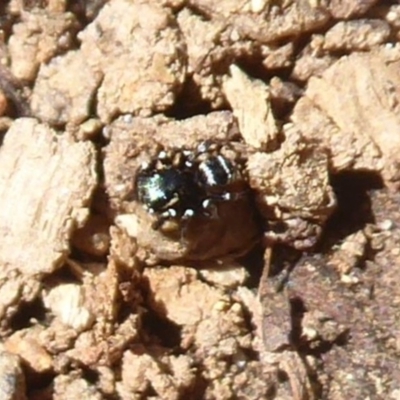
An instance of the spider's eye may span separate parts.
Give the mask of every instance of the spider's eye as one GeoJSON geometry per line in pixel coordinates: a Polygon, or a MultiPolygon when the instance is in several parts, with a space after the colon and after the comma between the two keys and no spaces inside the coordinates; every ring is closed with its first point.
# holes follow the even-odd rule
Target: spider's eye
{"type": "Polygon", "coordinates": [[[213,156],[201,162],[198,167],[198,180],[202,185],[211,187],[216,186],[224,186],[230,184],[234,180],[236,176],[236,172],[234,167],[232,163],[227,159],[221,155],[213,156]]]}

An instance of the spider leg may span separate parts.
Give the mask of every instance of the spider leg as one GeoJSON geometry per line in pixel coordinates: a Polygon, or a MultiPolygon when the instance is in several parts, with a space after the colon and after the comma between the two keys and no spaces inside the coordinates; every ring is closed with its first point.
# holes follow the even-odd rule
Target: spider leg
{"type": "Polygon", "coordinates": [[[159,230],[165,221],[172,219],[177,218],[178,214],[176,210],[172,208],[169,208],[157,216],[157,220],[152,223],[152,228],[155,230],[159,230]]]}
{"type": "Polygon", "coordinates": [[[205,216],[210,218],[212,219],[216,219],[219,217],[218,208],[213,199],[206,199],[202,202],[202,206],[203,210],[205,216]]]}

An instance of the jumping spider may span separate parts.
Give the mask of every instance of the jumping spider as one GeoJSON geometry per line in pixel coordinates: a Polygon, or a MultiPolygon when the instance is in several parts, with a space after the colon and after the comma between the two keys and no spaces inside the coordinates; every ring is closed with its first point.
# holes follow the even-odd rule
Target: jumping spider
{"type": "Polygon", "coordinates": [[[197,216],[202,216],[212,218],[218,218],[218,210],[217,203],[223,201],[234,201],[244,196],[247,192],[247,186],[240,167],[221,153],[221,146],[207,142],[202,142],[195,151],[191,151],[183,149],[176,149],[169,151],[161,150],[155,158],[149,163],[142,165],[137,176],[136,185],[136,197],[150,213],[156,214],[158,218],[153,225],[153,229],[159,229],[165,221],[170,219],[185,220],[197,216]]]}

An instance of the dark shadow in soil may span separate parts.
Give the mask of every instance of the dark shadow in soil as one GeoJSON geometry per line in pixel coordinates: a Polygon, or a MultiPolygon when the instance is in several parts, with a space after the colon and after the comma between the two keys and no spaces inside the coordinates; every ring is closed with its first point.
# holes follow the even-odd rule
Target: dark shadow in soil
{"type": "Polygon", "coordinates": [[[9,6],[9,1],[4,1],[6,2],[0,2],[0,30],[1,30],[4,37],[5,42],[7,42],[10,35],[12,31],[12,27],[14,22],[15,17],[10,15],[10,13],[6,10],[9,6]]]}
{"type": "Polygon", "coordinates": [[[23,83],[14,77],[9,69],[5,66],[0,65],[0,88],[3,92],[8,100],[7,104],[7,108],[5,114],[6,115],[12,118],[25,117],[31,116],[30,106],[29,106],[28,102],[22,93],[23,83]]]}
{"type": "Polygon", "coordinates": [[[42,300],[39,298],[37,298],[31,302],[24,302],[20,304],[17,313],[11,318],[10,323],[10,328],[13,332],[30,327],[34,324],[32,321],[46,322],[47,312],[44,306],[42,300]]]}
{"type": "Polygon", "coordinates": [[[198,115],[205,115],[213,111],[209,102],[205,101],[201,98],[200,89],[190,76],[185,82],[183,87],[172,107],[165,113],[168,117],[173,118],[177,120],[181,120],[189,118],[198,115]]]}
{"type": "Polygon", "coordinates": [[[317,344],[313,343],[312,349],[309,342],[302,340],[302,335],[303,331],[302,324],[303,317],[307,310],[301,298],[292,298],[290,301],[291,310],[292,330],[290,334],[290,340],[299,353],[305,355],[311,355],[318,356],[331,350],[333,346],[344,346],[348,342],[350,331],[346,330],[337,336],[335,340],[329,341],[320,339],[317,344]]]}
{"type": "Polygon", "coordinates": [[[181,338],[181,327],[170,320],[166,318],[162,317],[152,310],[148,309],[142,316],[142,322],[144,331],[153,338],[155,337],[158,343],[164,347],[171,348],[177,348],[180,346],[181,338]]]}
{"type": "Polygon", "coordinates": [[[271,261],[271,265],[269,271],[269,277],[277,278],[281,275],[282,271],[286,271],[288,274],[295,267],[302,254],[303,253],[289,246],[282,244],[278,244],[274,246],[271,261]]]}
{"type": "Polygon", "coordinates": [[[263,246],[259,244],[247,254],[243,257],[238,260],[239,264],[244,266],[248,272],[250,276],[246,283],[249,288],[257,288],[261,277],[264,265],[264,254],[265,250],[263,246]]]}
{"type": "Polygon", "coordinates": [[[181,342],[181,327],[166,317],[167,313],[167,309],[162,301],[157,301],[156,305],[151,304],[151,294],[152,290],[147,278],[143,277],[141,281],[141,287],[146,309],[142,316],[142,323],[143,331],[149,336],[152,343],[156,342],[164,347],[178,350],[181,342]]]}
{"type": "Polygon", "coordinates": [[[67,10],[75,14],[75,15],[83,26],[85,26],[89,23],[96,17],[98,13],[107,1],[107,0],[71,0],[68,2],[68,6],[67,10]]]}
{"type": "Polygon", "coordinates": [[[324,228],[324,232],[315,251],[325,253],[329,252],[333,245],[340,243],[345,237],[362,229],[368,224],[376,221],[373,213],[370,195],[371,191],[382,189],[384,186],[382,178],[378,173],[366,171],[359,171],[357,172],[345,172],[331,177],[331,183],[337,198],[337,209],[331,217],[324,228]]]}
{"type": "Polygon", "coordinates": [[[56,376],[56,373],[43,373],[39,375],[31,374],[28,369],[24,366],[26,380],[27,394],[28,399],[35,398],[33,399],[48,400],[53,400],[53,382],[56,376]]]}

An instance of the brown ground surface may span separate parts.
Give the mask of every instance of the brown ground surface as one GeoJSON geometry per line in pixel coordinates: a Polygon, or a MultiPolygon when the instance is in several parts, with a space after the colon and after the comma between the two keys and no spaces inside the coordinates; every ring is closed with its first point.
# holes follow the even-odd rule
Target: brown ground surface
{"type": "Polygon", "coordinates": [[[215,0],[8,0],[0,3],[0,399],[223,400],[400,399],[400,206],[400,7],[396,1],[215,0]],[[167,168],[160,158],[172,160],[174,171],[185,172],[197,194],[188,207],[181,196],[177,205],[194,211],[160,220],[160,210],[152,213],[145,201],[138,201],[139,180],[146,168],[167,168]],[[234,169],[233,180],[223,187],[200,186],[200,169],[217,155],[234,169]]]}

